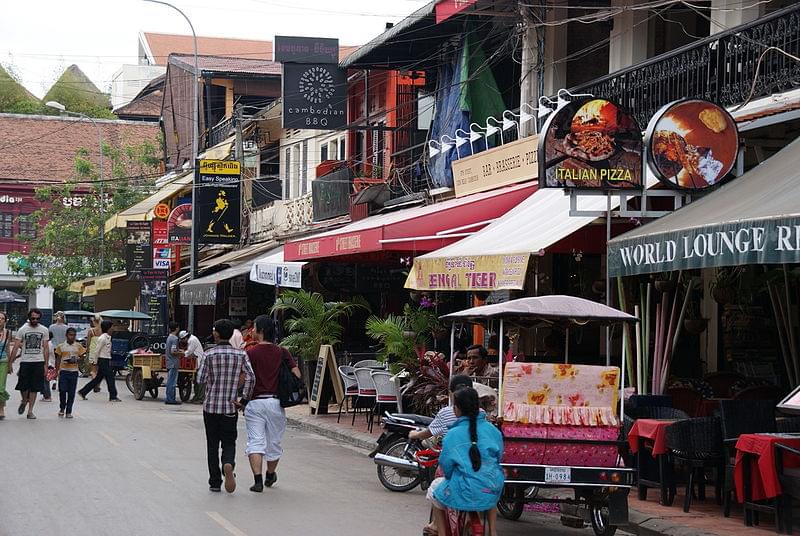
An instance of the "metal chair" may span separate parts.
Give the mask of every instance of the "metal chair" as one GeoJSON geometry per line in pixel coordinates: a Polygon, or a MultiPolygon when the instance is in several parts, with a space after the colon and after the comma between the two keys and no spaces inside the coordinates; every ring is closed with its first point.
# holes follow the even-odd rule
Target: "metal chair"
{"type": "Polygon", "coordinates": [[[352,366],[357,369],[360,368],[383,368],[384,366],[382,363],[374,359],[369,359],[363,360],[357,362],[352,366]]]}
{"type": "Polygon", "coordinates": [[[723,514],[729,518],[734,488],[734,472],[736,453],[735,445],[740,435],[748,433],[767,433],[776,431],[777,427],[774,404],[770,401],[722,400],[720,404],[720,416],[722,424],[723,443],[725,451],[725,479],[724,490],[725,494],[723,514]]]}
{"type": "MultiPolygon", "coordinates": [[[[368,368],[355,368],[353,372],[356,379],[358,391],[354,406],[358,408],[359,404],[364,403],[363,407],[368,408],[374,407],[376,398],[376,390],[375,385],[371,377],[373,370],[368,368]]],[[[354,410],[351,426],[355,423],[356,412],[354,410]]]]}
{"type": "Polygon", "coordinates": [[[348,401],[350,403],[348,407],[352,407],[352,403],[358,395],[358,386],[354,371],[354,367],[347,365],[338,366],[338,371],[343,383],[345,394],[343,403],[339,405],[339,409],[337,419],[337,423],[339,423],[342,411],[342,406],[348,405],[348,401]]]}
{"type": "Polygon", "coordinates": [[[374,415],[377,411],[380,415],[380,409],[385,405],[394,405],[399,411],[397,389],[392,379],[391,373],[386,372],[376,371],[371,373],[371,378],[375,386],[376,392],[376,398],[375,405],[370,414],[368,432],[372,431],[374,415]]]}
{"type": "Polygon", "coordinates": [[[705,486],[708,481],[705,474],[706,469],[711,468],[716,470],[715,494],[718,503],[722,504],[722,476],[724,472],[724,462],[721,424],[719,417],[704,417],[679,421],[671,425],[666,431],[667,445],[671,452],[673,460],[681,462],[688,467],[688,475],[683,508],[684,512],[689,512],[694,486],[698,485],[698,499],[705,500],[705,486]]]}

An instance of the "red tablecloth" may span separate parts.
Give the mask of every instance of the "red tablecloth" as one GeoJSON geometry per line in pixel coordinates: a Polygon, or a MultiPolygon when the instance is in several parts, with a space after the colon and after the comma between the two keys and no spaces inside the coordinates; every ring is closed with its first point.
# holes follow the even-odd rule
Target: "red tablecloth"
{"type": "Polygon", "coordinates": [[[628,441],[632,452],[637,453],[639,446],[639,437],[644,438],[653,442],[653,446],[652,455],[655,456],[667,453],[666,440],[666,429],[676,420],[648,419],[637,419],[634,423],[628,435],[628,441]]]}
{"type": "MultiPolygon", "coordinates": [[[[797,435],[775,434],[742,434],[738,439],[735,447],[737,451],[735,463],[734,479],[738,501],[742,503],[744,496],[743,476],[743,458],[747,453],[754,457],[751,469],[751,500],[756,501],[774,498],[781,494],[781,489],[775,465],[774,444],[779,443],[795,448],[800,448],[800,439],[797,435]]],[[[800,458],[784,453],[784,466],[789,467],[800,467],[800,458]]]]}

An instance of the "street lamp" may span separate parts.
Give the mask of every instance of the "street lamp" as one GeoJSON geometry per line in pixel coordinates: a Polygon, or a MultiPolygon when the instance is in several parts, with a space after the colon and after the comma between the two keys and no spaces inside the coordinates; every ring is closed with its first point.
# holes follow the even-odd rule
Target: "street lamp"
{"type": "Polygon", "coordinates": [[[95,119],[83,113],[79,112],[68,111],[64,105],[56,101],[47,101],[46,106],[57,110],[62,114],[83,118],[89,120],[97,130],[99,142],[99,171],[100,193],[100,206],[101,222],[98,229],[99,234],[100,250],[99,260],[100,262],[99,274],[104,274],[104,226],[105,220],[104,216],[105,210],[105,198],[104,191],[103,170],[104,166],[103,159],[103,150],[102,131],[95,119]]]}
{"type": "MultiPolygon", "coordinates": [[[[145,2],[164,5],[178,12],[187,22],[191,30],[193,40],[194,62],[194,69],[193,100],[194,100],[193,111],[192,148],[192,170],[197,165],[198,147],[199,105],[199,93],[198,86],[200,73],[198,63],[198,54],[197,39],[194,27],[191,21],[186,14],[177,7],[167,2],[159,0],[142,0],[145,2]]],[[[196,228],[195,224],[196,204],[196,189],[195,182],[193,179],[192,184],[192,211],[193,217],[190,250],[190,281],[195,278],[197,267],[196,244],[196,228]]],[[[189,305],[187,322],[189,332],[193,332],[194,322],[194,305],[189,305]]]]}

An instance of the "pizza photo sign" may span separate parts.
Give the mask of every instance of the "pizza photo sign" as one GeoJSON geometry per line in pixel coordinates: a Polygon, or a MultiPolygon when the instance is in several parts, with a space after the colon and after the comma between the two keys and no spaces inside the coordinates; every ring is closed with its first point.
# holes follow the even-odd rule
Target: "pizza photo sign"
{"type": "Polygon", "coordinates": [[[735,121],[725,109],[708,101],[697,99],[685,99],[670,103],[657,112],[650,121],[646,134],[647,161],[651,170],[661,182],[679,190],[702,191],[720,184],[736,163],[738,152],[738,131],[735,121]]]}
{"type": "Polygon", "coordinates": [[[635,119],[616,104],[606,99],[593,97],[573,100],[553,113],[543,127],[544,135],[540,137],[539,150],[539,187],[583,189],[641,189],[643,169],[642,162],[643,143],[641,130],[635,119]]]}

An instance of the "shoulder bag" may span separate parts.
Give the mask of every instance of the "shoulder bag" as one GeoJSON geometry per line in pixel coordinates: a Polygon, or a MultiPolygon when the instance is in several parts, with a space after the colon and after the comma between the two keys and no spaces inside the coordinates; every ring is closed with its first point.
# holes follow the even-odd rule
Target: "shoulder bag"
{"type": "Polygon", "coordinates": [[[278,396],[281,407],[286,408],[301,404],[305,400],[307,393],[304,382],[293,374],[288,364],[289,353],[286,349],[282,348],[282,357],[278,375],[278,396]]]}

